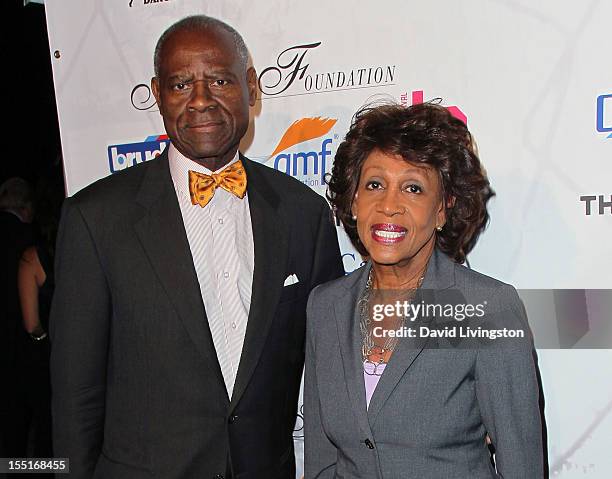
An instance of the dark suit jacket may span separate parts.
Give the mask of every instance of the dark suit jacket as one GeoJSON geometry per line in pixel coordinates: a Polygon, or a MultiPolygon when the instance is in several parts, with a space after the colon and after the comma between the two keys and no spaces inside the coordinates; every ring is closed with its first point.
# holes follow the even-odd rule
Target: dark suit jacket
{"type": "MultiPolygon", "coordinates": [[[[456,478],[461,479],[538,479],[543,477],[542,436],[538,403],[539,395],[532,347],[528,334],[525,341],[510,340],[497,343],[463,343],[465,350],[439,339],[411,340],[401,339],[377,385],[368,408],[366,404],[357,303],[365,287],[370,268],[368,264],[350,275],[316,288],[309,299],[304,400],[305,447],[305,478],[422,479],[456,478]],[[492,466],[485,441],[488,433],[496,449],[497,472],[492,466]]],[[[501,327],[528,330],[524,309],[514,288],[455,263],[437,249],[430,261],[420,295],[430,304],[485,304],[485,318],[501,327]]],[[[440,318],[420,318],[413,324],[432,328],[446,324],[440,318]]]]}
{"type": "Polygon", "coordinates": [[[306,300],[313,287],[343,274],[335,229],[326,202],[295,179],[244,158],[255,252],[252,300],[243,350],[231,402],[228,397],[219,367],[165,152],[157,159],[96,182],[66,201],[58,240],[57,283],[51,318],[54,451],[57,457],[70,457],[72,478],[199,478],[224,477],[229,457],[235,479],[288,478],[295,474],[292,437],[303,361],[306,300]],[[300,282],[284,288],[284,280],[295,273],[300,282]]]}

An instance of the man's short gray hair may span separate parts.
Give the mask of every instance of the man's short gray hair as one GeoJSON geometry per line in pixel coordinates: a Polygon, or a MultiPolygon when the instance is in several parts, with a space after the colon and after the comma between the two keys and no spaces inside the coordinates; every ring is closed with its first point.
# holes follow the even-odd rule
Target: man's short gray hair
{"type": "Polygon", "coordinates": [[[161,59],[161,53],[168,38],[178,31],[203,31],[217,28],[229,33],[232,37],[240,60],[243,64],[246,70],[248,63],[248,50],[242,36],[232,27],[226,23],[215,18],[204,15],[192,15],[184,18],[176,22],[165,30],[160,37],[157,42],[154,53],[154,68],[155,76],[159,78],[161,59]]]}

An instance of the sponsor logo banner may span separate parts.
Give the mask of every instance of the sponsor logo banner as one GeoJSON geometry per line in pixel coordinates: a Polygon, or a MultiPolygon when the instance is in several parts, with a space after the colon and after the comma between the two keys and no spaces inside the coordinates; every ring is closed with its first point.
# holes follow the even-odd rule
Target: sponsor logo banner
{"type": "Polygon", "coordinates": [[[608,210],[608,214],[612,215],[612,194],[605,196],[607,195],[580,195],[580,201],[584,203],[585,207],[585,215],[588,216],[594,215],[598,215],[602,216],[606,214],[606,210],[608,210]]]}
{"type": "Polygon", "coordinates": [[[610,132],[607,138],[612,138],[612,94],[605,94],[597,97],[596,124],[597,131],[601,133],[606,133],[610,132]]]}
{"type": "Polygon", "coordinates": [[[143,162],[152,160],[161,154],[170,142],[167,135],[155,135],[147,137],[143,142],[130,143],[113,145],[108,146],[107,152],[108,152],[109,169],[111,173],[115,173],[119,171],[143,162]]]}
{"type": "Polygon", "coordinates": [[[290,46],[278,54],[275,64],[264,68],[259,75],[258,83],[264,99],[268,98],[301,95],[394,85],[396,65],[382,64],[366,64],[358,65],[348,69],[335,69],[314,64],[311,68],[310,58],[316,55],[317,49],[323,45],[321,41],[290,46]]]}
{"type": "Polygon", "coordinates": [[[322,186],[326,184],[325,176],[333,158],[330,146],[334,137],[326,137],[338,120],[330,118],[314,117],[299,119],[289,126],[282,136],[279,142],[268,159],[274,169],[281,171],[299,179],[309,186],[322,186]],[[303,148],[297,149],[292,147],[303,143],[314,144],[317,139],[321,139],[320,146],[310,151],[303,148]]]}
{"type": "Polygon", "coordinates": [[[157,4],[157,5],[166,3],[172,1],[177,1],[175,0],[128,0],[128,5],[131,9],[131,7],[142,6],[147,6],[157,4]]]}

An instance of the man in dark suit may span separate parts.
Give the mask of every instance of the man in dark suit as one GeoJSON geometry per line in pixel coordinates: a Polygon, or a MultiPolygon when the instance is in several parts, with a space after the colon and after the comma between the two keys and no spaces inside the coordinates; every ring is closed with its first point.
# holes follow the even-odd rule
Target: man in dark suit
{"type": "Polygon", "coordinates": [[[238,146],[247,129],[249,110],[256,100],[256,75],[240,35],[226,24],[202,15],[178,21],[161,36],[155,51],[155,75],[151,83],[171,144],[157,159],[95,183],[66,201],[58,242],[57,283],[51,320],[53,401],[55,456],[70,458],[71,477],[80,478],[233,478],[295,478],[292,435],[303,363],[306,298],[313,287],[343,274],[335,229],[326,202],[295,179],[240,156],[238,146]]]}

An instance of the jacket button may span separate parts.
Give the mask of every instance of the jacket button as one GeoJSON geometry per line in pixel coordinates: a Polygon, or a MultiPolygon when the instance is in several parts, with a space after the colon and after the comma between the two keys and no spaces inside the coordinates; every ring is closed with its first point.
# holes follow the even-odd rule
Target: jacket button
{"type": "Polygon", "coordinates": [[[236,415],[231,415],[230,417],[229,415],[228,422],[229,424],[233,424],[238,418],[238,416],[236,415]]]}
{"type": "Polygon", "coordinates": [[[364,440],[366,446],[370,449],[374,449],[374,444],[369,440],[371,439],[366,438],[365,441],[364,440]]]}

